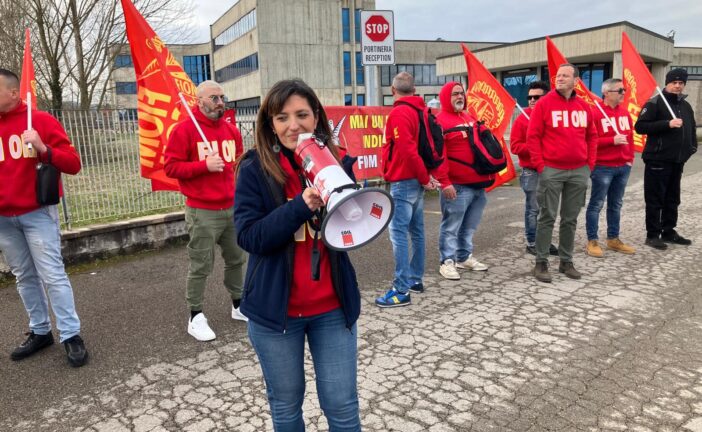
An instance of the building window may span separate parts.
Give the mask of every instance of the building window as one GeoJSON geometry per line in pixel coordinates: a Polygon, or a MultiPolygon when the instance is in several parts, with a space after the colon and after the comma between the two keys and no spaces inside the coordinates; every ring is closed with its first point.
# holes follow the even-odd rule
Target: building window
{"type": "Polygon", "coordinates": [[[215,71],[215,80],[220,83],[225,82],[256,71],[259,67],[258,60],[258,54],[254,53],[223,68],[215,71]]]}
{"type": "Polygon", "coordinates": [[[239,38],[255,28],[257,23],[256,16],[256,9],[253,9],[217,36],[214,38],[215,45],[214,49],[215,51],[239,38]]]}
{"type": "Polygon", "coordinates": [[[466,77],[461,75],[443,76],[436,76],[436,64],[401,64],[397,65],[393,65],[381,66],[381,86],[392,86],[392,80],[397,73],[405,71],[413,75],[415,79],[415,86],[440,86],[452,81],[465,83],[466,77]]]}
{"type": "Polygon", "coordinates": [[[128,67],[133,67],[133,65],[131,55],[120,54],[115,57],[114,66],[115,68],[128,67]]]}
{"type": "Polygon", "coordinates": [[[528,102],[527,97],[529,84],[538,80],[537,71],[534,67],[533,69],[525,69],[513,71],[506,71],[502,73],[502,85],[515,100],[523,107],[528,106],[528,102]]]}
{"type": "Polygon", "coordinates": [[[116,94],[123,95],[137,95],[137,89],[136,82],[115,82],[115,88],[116,94]]]}
{"type": "Polygon", "coordinates": [[[351,106],[352,104],[353,99],[352,98],[352,94],[345,94],[344,97],[344,105],[347,106],[351,106]]]}
{"type": "Polygon", "coordinates": [[[361,52],[356,52],[356,59],[355,57],[356,65],[356,85],[364,85],[364,68],[362,64],[361,56],[361,52]]]}
{"type": "Polygon", "coordinates": [[[609,72],[611,68],[611,64],[602,63],[598,64],[582,64],[576,65],[578,68],[580,73],[580,77],[588,89],[596,95],[600,95],[603,81],[611,76],[609,72]]]}
{"type": "Polygon", "coordinates": [[[364,106],[366,105],[365,100],[365,94],[357,94],[357,96],[356,105],[360,106],[364,106]]]}
{"type": "Polygon", "coordinates": [[[350,16],[348,8],[342,8],[342,39],[344,43],[350,43],[350,16]]]}
{"type": "Polygon", "coordinates": [[[344,51],[343,54],[344,79],[344,86],[348,86],[352,85],[351,74],[351,59],[350,52],[348,51],[344,51]]]}
{"type": "Polygon", "coordinates": [[[355,41],[356,43],[360,43],[361,39],[361,9],[356,9],[354,14],[355,20],[355,41]]]}
{"type": "Polygon", "coordinates": [[[197,56],[183,56],[183,66],[184,70],[188,75],[196,86],[202,82],[211,79],[210,74],[210,59],[209,55],[201,55],[197,56]]]}
{"type": "Polygon", "coordinates": [[[383,98],[383,106],[393,106],[394,102],[394,99],[392,95],[384,95],[383,98]]]}
{"type": "MultiPolygon", "coordinates": [[[[688,80],[702,80],[702,66],[670,66],[670,70],[677,68],[681,68],[686,70],[688,73],[688,80]]],[[[650,71],[650,66],[649,69],[650,71]]]]}

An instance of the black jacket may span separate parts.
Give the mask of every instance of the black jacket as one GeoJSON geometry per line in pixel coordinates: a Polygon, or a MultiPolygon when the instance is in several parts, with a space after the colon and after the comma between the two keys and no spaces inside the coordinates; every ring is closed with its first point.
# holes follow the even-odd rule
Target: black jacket
{"type": "Polygon", "coordinates": [[[683,119],[683,126],[679,128],[669,128],[669,122],[673,118],[659,94],[648,101],[641,112],[635,125],[636,133],[648,135],[646,145],[642,154],[643,161],[659,161],[679,163],[685,163],[697,150],[696,127],[693,109],[685,99],[686,95],[679,96],[662,90],[677,118],[683,119]]]}
{"type": "MultiPolygon", "coordinates": [[[[295,242],[294,235],[301,225],[312,218],[313,214],[304,202],[301,194],[288,201],[281,185],[264,173],[256,150],[250,150],[241,158],[237,182],[234,209],[234,219],[236,227],[238,244],[250,254],[246,272],[241,308],[242,313],[256,323],[277,331],[284,332],[287,326],[287,314],[293,271],[295,242]]],[[[351,327],[356,321],[360,313],[360,295],[355,272],[347,253],[328,249],[333,286],[346,319],[347,327],[351,327]]]]}

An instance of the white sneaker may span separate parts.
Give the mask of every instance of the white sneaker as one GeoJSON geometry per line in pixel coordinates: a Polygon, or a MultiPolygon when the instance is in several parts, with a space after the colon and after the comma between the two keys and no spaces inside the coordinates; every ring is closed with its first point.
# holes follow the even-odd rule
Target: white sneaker
{"type": "Polygon", "coordinates": [[[484,271],[488,270],[488,266],[480,262],[470,254],[468,259],[462,262],[458,262],[456,265],[457,268],[464,269],[468,269],[474,271],[484,271]]]}
{"type": "Polygon", "coordinates": [[[199,341],[210,341],[215,339],[216,335],[209,326],[206,319],[205,315],[201,312],[194,317],[189,320],[188,330],[188,334],[189,334],[199,341]]]}
{"type": "Polygon", "coordinates": [[[236,308],[232,305],[232,319],[248,322],[248,318],[240,311],[240,308],[236,308]]]}
{"type": "Polygon", "coordinates": [[[456,268],[454,261],[450,259],[446,259],[444,263],[440,265],[440,274],[445,278],[451,280],[459,280],[460,276],[456,268]]]}

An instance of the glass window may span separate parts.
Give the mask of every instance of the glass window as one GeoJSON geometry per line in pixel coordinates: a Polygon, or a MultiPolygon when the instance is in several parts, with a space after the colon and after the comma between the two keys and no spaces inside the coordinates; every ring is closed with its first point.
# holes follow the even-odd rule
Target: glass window
{"type": "Polygon", "coordinates": [[[344,97],[344,105],[347,106],[351,106],[352,104],[352,95],[350,94],[345,94],[344,97]]]}
{"type": "Polygon", "coordinates": [[[390,69],[390,67],[385,65],[381,65],[380,67],[381,75],[381,85],[384,86],[390,86],[391,84],[390,69]]]}
{"type": "Polygon", "coordinates": [[[214,38],[215,46],[215,51],[220,48],[232,42],[250,31],[256,27],[256,9],[254,9],[248,13],[217,36],[214,38]]]}
{"type": "Polygon", "coordinates": [[[184,69],[195,85],[197,85],[206,80],[211,79],[210,74],[210,60],[209,55],[202,55],[198,56],[183,56],[184,69]]]}
{"type": "Polygon", "coordinates": [[[115,88],[116,94],[121,94],[123,95],[130,94],[137,95],[137,89],[136,82],[115,82],[115,88]]]}
{"type": "Polygon", "coordinates": [[[386,106],[391,106],[394,104],[394,100],[393,96],[389,95],[384,95],[383,98],[383,105],[386,106]]]}
{"type": "Polygon", "coordinates": [[[346,50],[343,54],[344,79],[344,85],[348,86],[352,84],[351,75],[351,61],[350,52],[346,50]]]}
{"type": "Polygon", "coordinates": [[[357,94],[357,101],[356,105],[361,106],[365,106],[365,94],[357,94]]]}
{"type": "Polygon", "coordinates": [[[356,43],[360,43],[361,39],[361,9],[356,9],[355,12],[355,39],[356,43]]]}
{"type": "Polygon", "coordinates": [[[436,94],[426,94],[423,96],[425,103],[430,101],[433,99],[438,99],[438,95],[436,94]]]}
{"type": "Polygon", "coordinates": [[[356,65],[356,85],[364,85],[364,68],[361,61],[361,52],[356,52],[356,59],[355,57],[356,65]]]}
{"type": "Polygon", "coordinates": [[[120,54],[115,57],[115,59],[114,64],[115,68],[128,67],[133,67],[133,65],[131,55],[120,54]]]}
{"type": "Polygon", "coordinates": [[[502,85],[519,104],[523,107],[528,106],[528,102],[527,97],[529,84],[537,80],[536,69],[525,69],[527,70],[509,71],[502,72],[502,85]]]}
{"type": "Polygon", "coordinates": [[[350,21],[349,8],[342,8],[342,40],[346,43],[350,42],[350,21]]]}
{"type": "Polygon", "coordinates": [[[216,71],[215,72],[215,80],[220,83],[237,78],[255,71],[259,69],[258,58],[258,54],[255,53],[216,71]]]}

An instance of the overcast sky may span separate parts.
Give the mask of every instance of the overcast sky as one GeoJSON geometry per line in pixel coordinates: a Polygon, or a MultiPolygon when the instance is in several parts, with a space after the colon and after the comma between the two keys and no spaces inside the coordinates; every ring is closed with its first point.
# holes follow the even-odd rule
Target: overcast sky
{"type": "MultiPolygon", "coordinates": [[[[467,41],[512,42],[602,25],[625,20],[665,36],[675,30],[675,46],[702,46],[702,0],[637,0],[623,1],[587,0],[574,1],[536,0],[376,0],[376,10],[394,10],[396,39],[405,39],[467,41]]],[[[218,0],[214,1],[196,1],[195,17],[199,22],[200,33],[196,38],[200,43],[209,39],[209,26],[238,0],[218,0]]]]}

